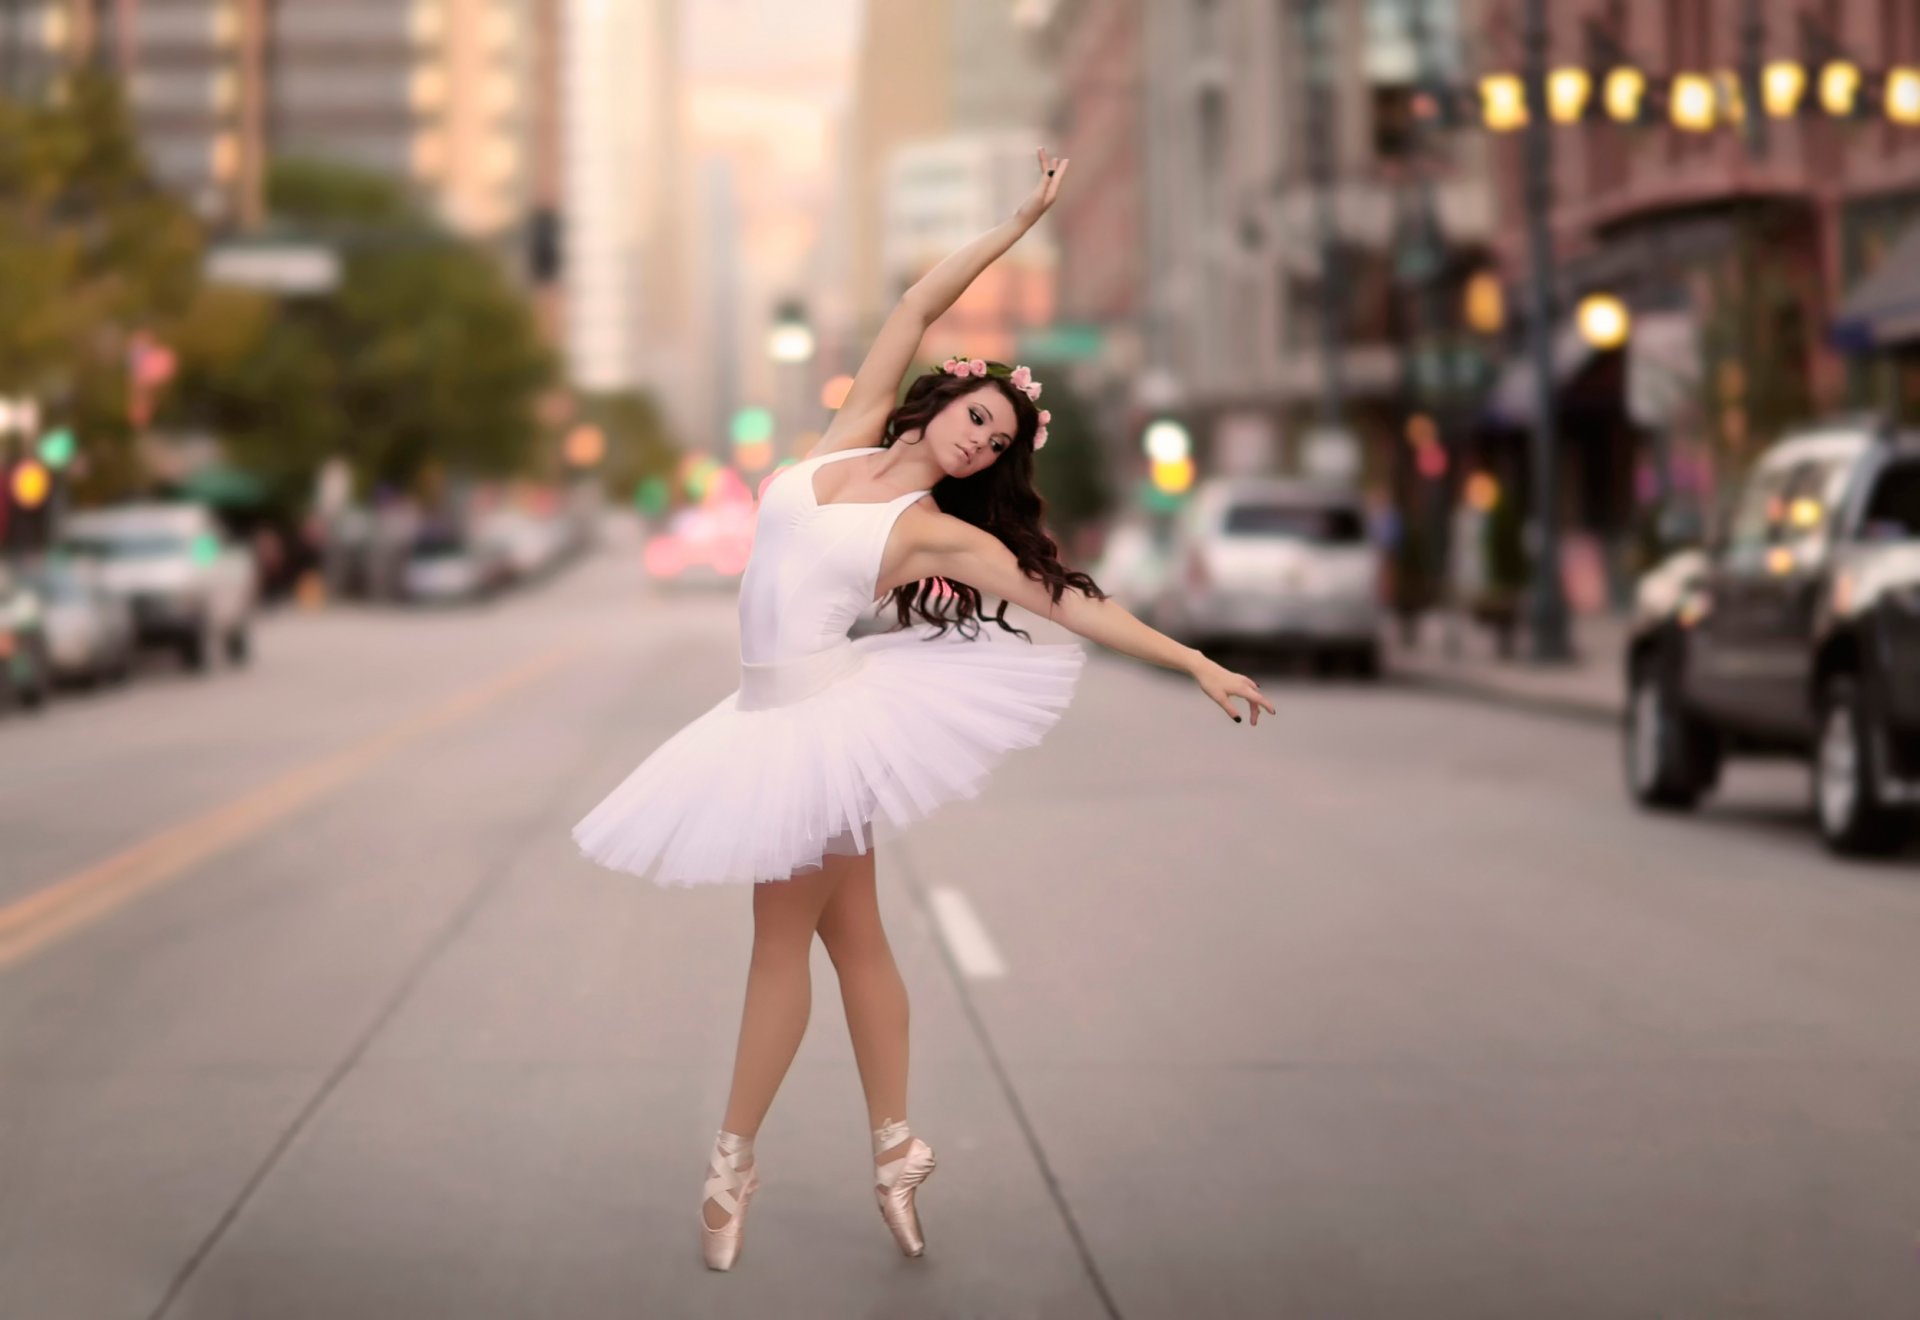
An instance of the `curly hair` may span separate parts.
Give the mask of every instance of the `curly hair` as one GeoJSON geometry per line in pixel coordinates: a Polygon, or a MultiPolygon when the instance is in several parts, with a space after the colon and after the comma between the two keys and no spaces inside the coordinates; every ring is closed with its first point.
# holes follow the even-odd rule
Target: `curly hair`
{"type": "MultiPolygon", "coordinates": [[[[1097,600],[1108,598],[1088,574],[1066,567],[1060,560],[1057,545],[1042,528],[1046,504],[1033,485],[1034,438],[1039,426],[1039,407],[1002,375],[960,377],[935,369],[914,379],[899,405],[887,416],[878,445],[888,449],[896,443],[919,443],[926,425],[951,402],[983,389],[998,389],[1015,410],[1016,430],[1012,443],[992,464],[966,478],[944,477],[931,491],[940,510],[991,533],[1013,552],[1023,573],[1045,584],[1055,604],[1070,586],[1097,600]]],[[[938,625],[934,637],[958,627],[963,636],[976,636],[983,613],[981,593],[971,585],[935,576],[895,588],[891,595],[900,627],[910,624],[913,614],[938,625]],[[944,610],[949,602],[956,613],[951,617],[944,610]]],[[[1003,629],[1032,641],[1029,633],[1008,623],[1004,599],[991,619],[1003,629]]],[[[1004,364],[992,363],[989,367],[1005,371],[1004,364]]]]}

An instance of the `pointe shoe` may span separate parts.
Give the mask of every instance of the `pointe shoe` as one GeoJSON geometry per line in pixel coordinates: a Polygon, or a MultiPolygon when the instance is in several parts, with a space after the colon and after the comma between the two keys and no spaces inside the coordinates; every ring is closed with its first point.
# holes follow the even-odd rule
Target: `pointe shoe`
{"type": "Polygon", "coordinates": [[[704,1260],[709,1269],[728,1271],[742,1253],[744,1220],[750,1201],[760,1185],[757,1162],[742,1167],[752,1156],[753,1139],[723,1130],[718,1132],[700,1210],[704,1260]],[[706,1200],[716,1201],[729,1215],[727,1222],[717,1229],[706,1224],[706,1200]]]}
{"type": "Polygon", "coordinates": [[[915,1257],[923,1255],[925,1243],[915,1202],[916,1190],[936,1168],[935,1153],[925,1142],[911,1135],[907,1123],[903,1120],[887,1123],[873,1132],[874,1152],[876,1157],[904,1141],[908,1143],[903,1153],[877,1169],[876,1196],[881,1214],[904,1255],[915,1257]]]}

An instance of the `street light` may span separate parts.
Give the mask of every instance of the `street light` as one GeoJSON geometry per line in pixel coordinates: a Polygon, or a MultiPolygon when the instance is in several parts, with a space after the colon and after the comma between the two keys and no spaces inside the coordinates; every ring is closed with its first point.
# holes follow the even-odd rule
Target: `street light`
{"type": "Polygon", "coordinates": [[[1639,120],[1647,87],[1646,77],[1639,69],[1624,65],[1611,69],[1604,80],[1603,97],[1608,115],[1618,123],[1633,123],[1639,120]]]}
{"type": "Polygon", "coordinates": [[[1704,74],[1683,73],[1675,76],[1671,84],[1671,113],[1674,126],[1685,131],[1698,132],[1712,131],[1716,124],[1717,93],[1712,80],[1704,74]]]}
{"type": "Polygon", "coordinates": [[[1629,311],[1620,299],[1612,294],[1596,293],[1583,298],[1577,309],[1577,323],[1584,340],[1591,346],[1602,351],[1617,349],[1625,343],[1630,333],[1631,319],[1629,311]]]}
{"type": "Polygon", "coordinates": [[[1554,70],[1549,77],[1548,96],[1551,116],[1556,123],[1567,125],[1579,122],[1585,113],[1592,89],[1592,78],[1585,69],[1569,67],[1554,70]]]}
{"type": "Polygon", "coordinates": [[[1781,60],[1768,63],[1763,72],[1763,96],[1767,112],[1772,117],[1782,119],[1792,118],[1799,113],[1807,82],[1807,74],[1803,66],[1793,61],[1781,60]]]}
{"type": "Polygon", "coordinates": [[[786,303],[779,309],[768,339],[769,356],[777,363],[795,365],[810,361],[815,351],[815,337],[803,311],[797,303],[786,303]]]}
{"type": "Polygon", "coordinates": [[[1528,121],[1528,113],[1524,82],[1519,76],[1510,74],[1495,74],[1482,77],[1480,87],[1484,121],[1489,129],[1496,132],[1510,132],[1525,127],[1528,121]]]}
{"type": "Polygon", "coordinates": [[[1903,67],[1891,71],[1888,77],[1886,93],[1886,106],[1888,117],[1896,123],[1911,127],[1920,127],[1920,68],[1903,67]]]}
{"type": "Polygon", "coordinates": [[[1855,111],[1862,82],[1862,75],[1859,66],[1845,59],[1837,59],[1829,62],[1821,69],[1819,83],[1819,97],[1822,107],[1834,118],[1850,118],[1855,111]]]}

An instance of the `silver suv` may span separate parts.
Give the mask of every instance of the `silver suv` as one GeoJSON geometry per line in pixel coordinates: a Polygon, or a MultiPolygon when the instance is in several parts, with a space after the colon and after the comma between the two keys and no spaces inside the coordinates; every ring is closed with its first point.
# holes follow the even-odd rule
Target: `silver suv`
{"type": "Polygon", "coordinates": [[[1268,477],[1211,478],[1198,484],[1176,519],[1166,580],[1152,611],[1157,627],[1190,645],[1237,644],[1304,652],[1324,667],[1343,660],[1363,676],[1374,677],[1380,670],[1380,555],[1368,536],[1366,510],[1356,494],[1311,483],[1268,477]]]}

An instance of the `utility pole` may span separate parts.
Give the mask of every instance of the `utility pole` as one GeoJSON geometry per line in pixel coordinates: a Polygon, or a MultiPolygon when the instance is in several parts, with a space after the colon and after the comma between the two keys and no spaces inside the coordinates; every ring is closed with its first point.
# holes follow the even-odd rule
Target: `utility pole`
{"type": "Polygon", "coordinates": [[[1552,144],[1546,92],[1548,37],[1546,0],[1527,0],[1524,35],[1527,114],[1524,145],[1525,202],[1531,259],[1530,319],[1529,334],[1536,384],[1536,415],[1532,433],[1533,444],[1534,530],[1530,620],[1534,659],[1539,662],[1562,662],[1571,658],[1568,614],[1560,577],[1558,511],[1557,440],[1553,343],[1556,325],[1555,262],[1550,224],[1552,144]]]}
{"type": "Polygon", "coordinates": [[[1745,135],[1750,158],[1757,163],[1768,154],[1768,119],[1764,99],[1764,62],[1767,33],[1763,0],[1745,0],[1741,30],[1741,63],[1739,72],[1744,106],[1745,135]]]}
{"type": "Polygon", "coordinates": [[[1321,422],[1327,428],[1342,427],[1345,413],[1344,385],[1341,368],[1341,352],[1344,339],[1342,286],[1336,231],[1334,186],[1337,147],[1333,65],[1329,27],[1337,10],[1330,10],[1326,0],[1302,0],[1299,11],[1307,64],[1305,83],[1305,136],[1308,170],[1314,188],[1316,225],[1321,275],[1321,328],[1323,375],[1321,422]]]}

